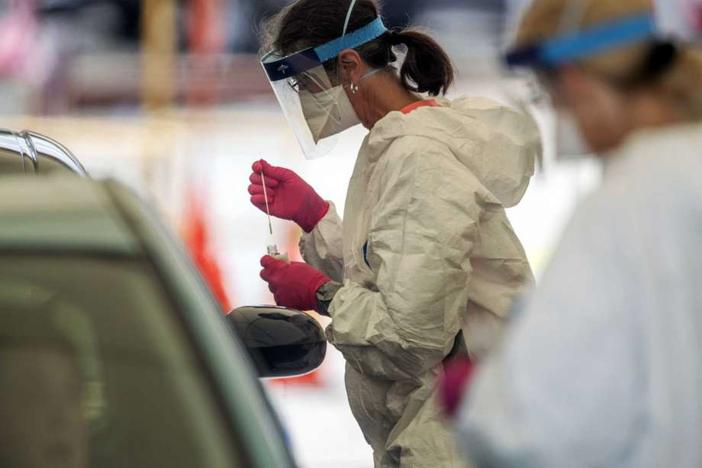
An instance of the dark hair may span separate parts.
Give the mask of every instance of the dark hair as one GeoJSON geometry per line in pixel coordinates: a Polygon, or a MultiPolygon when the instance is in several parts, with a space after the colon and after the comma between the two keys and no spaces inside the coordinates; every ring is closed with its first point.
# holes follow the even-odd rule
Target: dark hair
{"type": "MultiPolygon", "coordinates": [[[[448,55],[434,39],[416,28],[389,31],[375,40],[356,49],[366,63],[373,68],[385,68],[398,60],[393,50],[394,46],[405,45],[407,50],[405,59],[399,73],[401,83],[407,90],[436,96],[446,93],[454,80],[454,68],[448,55]]],[[[316,47],[341,36],[351,0],[299,0],[283,10],[264,25],[264,32],[267,36],[264,40],[264,48],[277,50],[286,55],[311,47],[316,47]]],[[[375,20],[381,14],[375,0],[357,0],[350,18],[347,33],[360,29],[375,20]]]]}

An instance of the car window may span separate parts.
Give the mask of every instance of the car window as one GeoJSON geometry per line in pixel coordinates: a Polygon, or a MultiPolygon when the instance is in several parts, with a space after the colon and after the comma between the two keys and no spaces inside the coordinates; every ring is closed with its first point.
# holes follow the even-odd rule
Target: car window
{"type": "Polygon", "coordinates": [[[6,256],[0,255],[0,427],[0,466],[24,467],[177,468],[239,466],[236,442],[221,415],[214,396],[172,306],[148,263],[136,260],[60,257],[6,256]]]}
{"type": "Polygon", "coordinates": [[[36,166],[36,173],[41,174],[71,173],[72,169],[67,166],[60,160],[54,159],[50,157],[46,157],[45,155],[40,155],[38,162],[36,166]]]}
{"type": "Polygon", "coordinates": [[[22,174],[25,172],[23,159],[16,149],[18,145],[17,140],[14,134],[4,132],[0,132],[0,175],[11,175],[22,174]]]}
{"type": "Polygon", "coordinates": [[[25,172],[23,163],[22,158],[18,155],[13,153],[2,151],[4,150],[0,149],[0,176],[5,175],[13,175],[22,174],[25,172]]]}

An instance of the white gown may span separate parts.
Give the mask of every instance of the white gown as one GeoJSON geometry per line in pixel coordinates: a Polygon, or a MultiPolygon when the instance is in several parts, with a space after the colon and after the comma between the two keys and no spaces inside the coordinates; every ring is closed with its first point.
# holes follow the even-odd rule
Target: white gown
{"type": "Polygon", "coordinates": [[[458,427],[461,443],[478,466],[562,468],[567,467],[702,467],[702,126],[694,125],[639,133],[609,159],[603,187],[579,208],[543,281],[526,309],[513,323],[503,348],[482,365],[461,410],[458,427]]]}

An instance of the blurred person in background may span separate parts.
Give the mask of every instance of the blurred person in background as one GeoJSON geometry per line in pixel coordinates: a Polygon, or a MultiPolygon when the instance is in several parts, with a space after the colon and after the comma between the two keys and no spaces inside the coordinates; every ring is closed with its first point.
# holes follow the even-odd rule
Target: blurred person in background
{"type": "Polygon", "coordinates": [[[316,310],[333,318],[326,335],[346,358],[346,386],[351,409],[374,453],[375,467],[440,467],[462,466],[453,436],[442,420],[436,401],[436,379],[452,349],[478,359],[496,344],[514,297],[532,284],[532,275],[525,253],[504,211],[520,202],[528,186],[541,147],[538,130],[531,119],[486,99],[464,98],[453,101],[437,98],[450,88],[455,74],[449,57],[431,37],[414,29],[386,30],[375,1],[299,0],[269,22],[267,46],[275,51],[262,59],[279,100],[306,153],[315,154],[321,141],[361,122],[370,131],[361,148],[348,191],[343,225],[335,209],[294,172],[261,161],[254,164],[250,190],[253,205],[282,219],[294,220],[305,232],[300,246],[307,263],[289,263],[269,256],[262,259],[263,275],[279,305],[304,310],[316,310]],[[404,46],[406,55],[402,63],[395,53],[404,46]]]}
{"type": "MultiPolygon", "coordinates": [[[[511,327],[499,352],[487,359],[471,383],[456,422],[462,445],[479,467],[702,467],[702,251],[699,244],[702,231],[702,53],[691,43],[661,35],[655,20],[660,12],[649,0],[535,0],[521,22],[515,49],[508,57],[509,63],[534,68],[562,118],[574,121],[582,143],[603,160],[605,167],[604,185],[579,207],[531,303],[511,327]]],[[[692,9],[682,17],[694,18],[692,9]]]]}

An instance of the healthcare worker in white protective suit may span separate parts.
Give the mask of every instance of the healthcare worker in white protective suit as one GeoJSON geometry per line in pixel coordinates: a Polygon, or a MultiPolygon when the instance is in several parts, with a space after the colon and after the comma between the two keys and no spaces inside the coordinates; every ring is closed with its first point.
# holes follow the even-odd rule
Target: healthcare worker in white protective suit
{"type": "MultiPolygon", "coordinates": [[[[516,49],[508,57],[508,63],[535,68],[560,113],[575,120],[584,143],[602,158],[606,168],[603,186],[579,207],[545,276],[531,301],[508,332],[500,351],[478,366],[458,414],[457,425],[463,447],[479,467],[559,468],[576,467],[689,468],[702,466],[702,123],[702,55],[692,43],[660,33],[650,0],[534,0],[520,26],[516,49]]],[[[694,18],[692,9],[683,17],[694,18]]]]}
{"type": "Polygon", "coordinates": [[[374,1],[300,0],[281,12],[269,26],[271,52],[262,61],[279,99],[306,153],[316,155],[329,137],[361,122],[370,131],[362,145],[349,187],[343,227],[336,210],[293,172],[261,161],[254,164],[249,190],[255,206],[266,211],[266,195],[272,215],[296,221],[305,232],[300,246],[307,263],[289,263],[265,256],[262,273],[279,305],[305,310],[315,309],[333,318],[326,335],[347,359],[346,383],[351,409],[373,451],[376,467],[461,467],[455,438],[441,417],[435,395],[437,377],[448,354],[461,349],[478,358],[495,345],[514,298],[533,283],[525,253],[506,216],[504,208],[516,205],[527,189],[540,148],[538,130],[530,118],[485,99],[461,99],[451,102],[435,97],[449,89],[454,73],[447,55],[429,36],[412,30],[387,31],[374,1]],[[398,73],[393,46],[406,46],[406,58],[398,73]]]}

